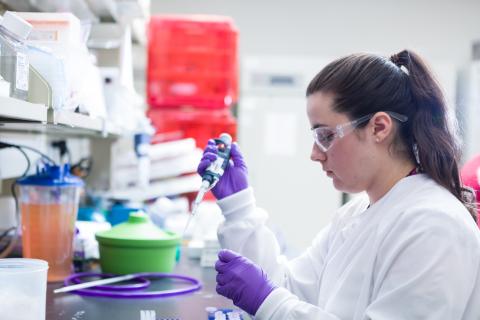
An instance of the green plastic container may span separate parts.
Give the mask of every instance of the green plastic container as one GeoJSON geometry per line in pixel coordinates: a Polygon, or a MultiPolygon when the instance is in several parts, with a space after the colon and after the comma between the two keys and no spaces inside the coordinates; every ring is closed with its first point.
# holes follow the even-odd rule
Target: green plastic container
{"type": "Polygon", "coordinates": [[[96,238],[99,243],[100,261],[102,272],[106,273],[121,274],[125,274],[143,272],[172,272],[175,265],[176,251],[180,241],[180,236],[175,233],[161,230],[152,223],[147,214],[140,212],[130,213],[128,221],[120,224],[107,231],[97,232],[96,238]]]}

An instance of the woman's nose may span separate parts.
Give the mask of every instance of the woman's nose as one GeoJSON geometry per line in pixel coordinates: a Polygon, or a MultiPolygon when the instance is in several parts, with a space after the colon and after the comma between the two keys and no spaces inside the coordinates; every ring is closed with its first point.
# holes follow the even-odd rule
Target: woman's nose
{"type": "Polygon", "coordinates": [[[310,158],[313,161],[325,161],[327,157],[326,158],[326,153],[321,150],[314,141],[313,145],[310,158]]]}

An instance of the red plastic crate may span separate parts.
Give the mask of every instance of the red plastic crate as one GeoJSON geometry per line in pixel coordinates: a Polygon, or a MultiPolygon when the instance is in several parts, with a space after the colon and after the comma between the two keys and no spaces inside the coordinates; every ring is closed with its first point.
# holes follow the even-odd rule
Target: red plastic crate
{"type": "Polygon", "coordinates": [[[188,109],[182,108],[177,110],[173,109],[160,110],[150,109],[147,114],[157,132],[151,142],[155,143],[172,140],[186,138],[195,138],[197,147],[201,148],[205,147],[209,139],[217,137],[222,133],[229,133],[235,142],[237,134],[237,125],[236,120],[231,114],[229,109],[214,110],[188,109]]]}
{"type": "Polygon", "coordinates": [[[149,25],[148,61],[147,76],[147,100],[151,108],[170,108],[188,105],[199,108],[212,109],[226,109],[238,100],[238,32],[230,18],[217,16],[207,16],[193,15],[191,16],[155,16],[151,18],[149,25]]]}

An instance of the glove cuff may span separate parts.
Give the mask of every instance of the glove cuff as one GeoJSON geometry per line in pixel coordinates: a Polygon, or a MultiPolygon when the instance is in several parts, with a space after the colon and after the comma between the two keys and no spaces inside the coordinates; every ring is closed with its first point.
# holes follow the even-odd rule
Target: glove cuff
{"type": "Polygon", "coordinates": [[[256,302],[257,300],[257,304],[255,307],[255,313],[251,315],[255,315],[260,307],[270,294],[277,288],[270,280],[266,279],[265,283],[257,289],[257,296],[255,300],[256,302]]]}

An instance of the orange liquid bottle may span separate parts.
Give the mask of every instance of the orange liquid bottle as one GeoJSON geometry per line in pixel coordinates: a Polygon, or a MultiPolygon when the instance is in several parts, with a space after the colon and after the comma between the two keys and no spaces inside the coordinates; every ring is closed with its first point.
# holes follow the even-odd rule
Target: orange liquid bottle
{"type": "Polygon", "coordinates": [[[27,258],[35,258],[45,260],[49,263],[48,281],[62,281],[71,274],[72,270],[74,225],[76,218],[76,211],[71,205],[65,204],[25,204],[21,204],[22,220],[22,240],[23,256],[27,258]]]}
{"type": "Polygon", "coordinates": [[[47,169],[33,176],[23,178],[18,181],[20,191],[19,196],[19,204],[21,215],[22,243],[23,257],[41,259],[49,263],[48,282],[62,281],[73,272],[73,240],[78,207],[80,190],[83,185],[81,180],[70,175],[67,166],[62,169],[57,166],[47,166],[47,169]]]}

